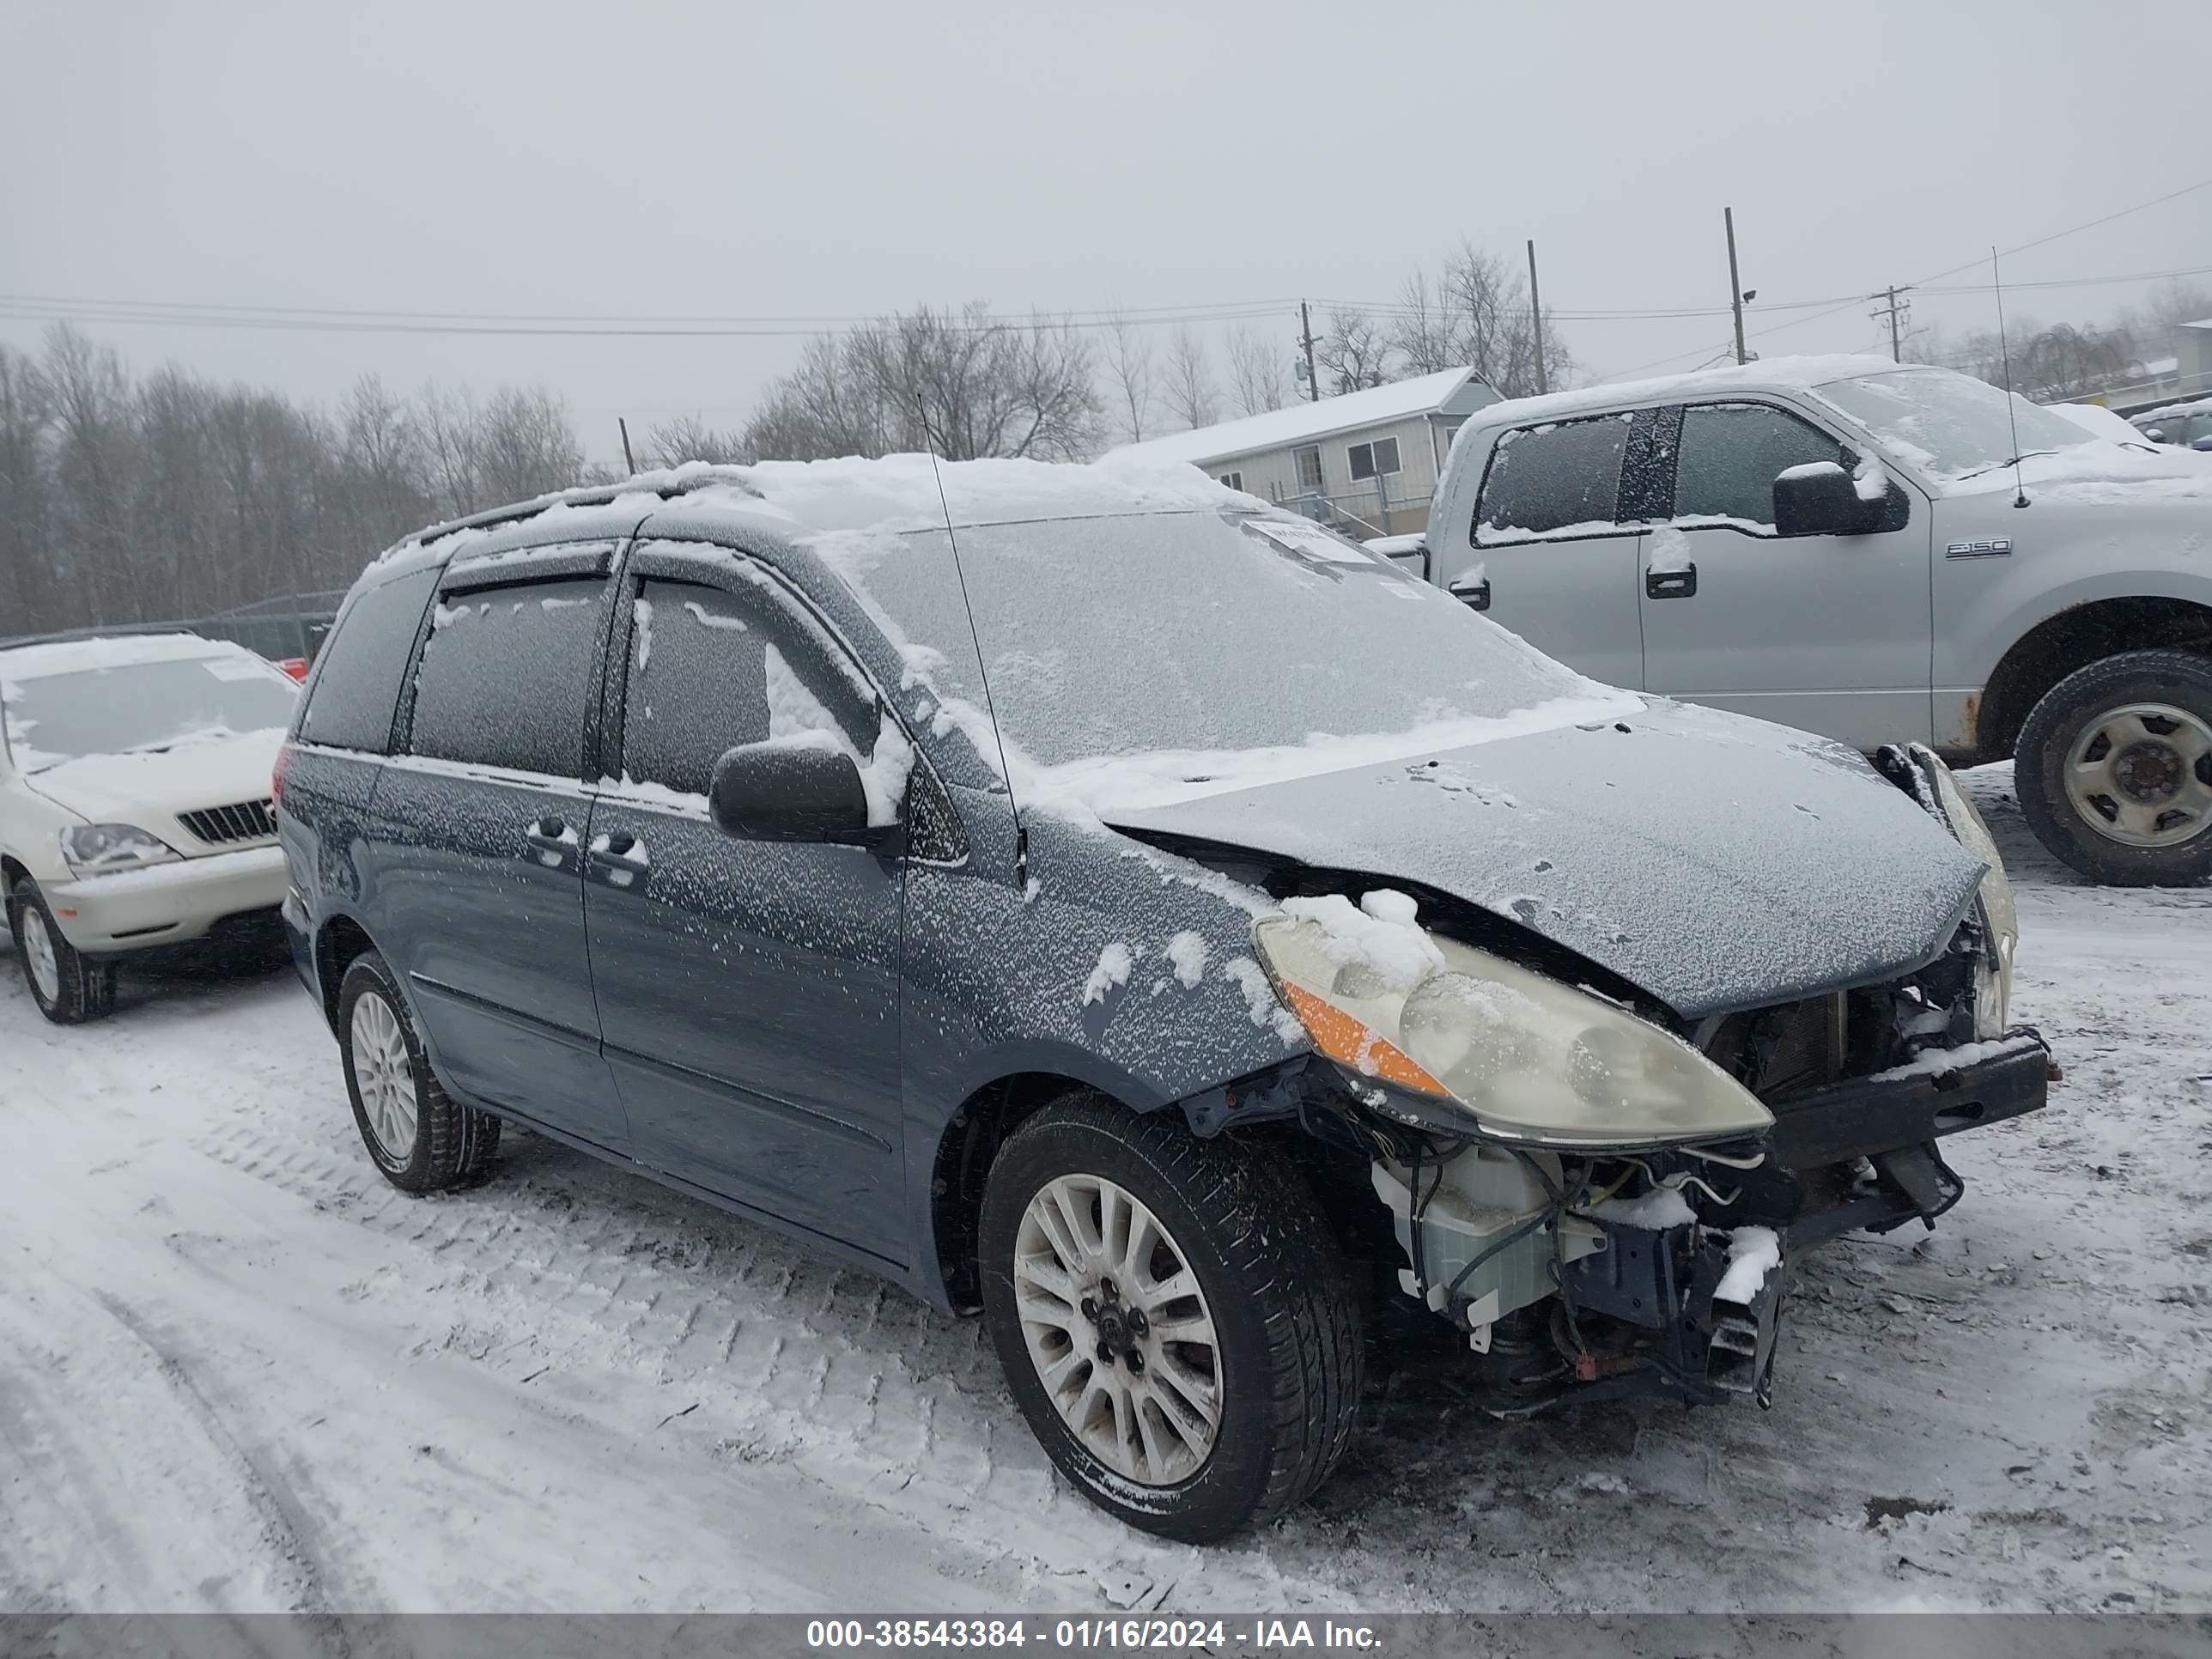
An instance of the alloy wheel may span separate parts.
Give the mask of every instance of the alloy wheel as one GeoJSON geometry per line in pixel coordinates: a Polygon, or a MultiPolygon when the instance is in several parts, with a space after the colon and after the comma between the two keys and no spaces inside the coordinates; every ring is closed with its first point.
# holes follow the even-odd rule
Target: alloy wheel
{"type": "Polygon", "coordinates": [[[405,1037],[396,1013],[382,995],[372,990],[359,996],[354,1006],[350,1024],[351,1050],[355,1080],[366,1118],[381,1152],[395,1164],[404,1164],[412,1158],[417,1133],[417,1111],[414,1069],[405,1037]]]}
{"type": "Polygon", "coordinates": [[[26,903],[21,906],[20,928],[22,948],[33,982],[41,998],[50,1004],[58,1001],[61,993],[61,978],[55,948],[44,914],[36,903],[26,903]]]}
{"type": "Polygon", "coordinates": [[[2130,703],[2094,717],[2076,738],[2067,757],[2063,780],[2069,801],[2082,822],[2108,839],[2135,848],[2165,848],[2188,841],[2212,825],[2212,726],[2186,709],[2160,703],[2130,703]]]}
{"type": "Polygon", "coordinates": [[[1012,1267],[1017,1306],[1030,1360],[1064,1424],[1091,1455],[1121,1476],[1146,1486],[1167,1487],[1189,1479],[1205,1464],[1218,1437],[1224,1393],[1219,1342],[1191,1260],[1158,1218],[1128,1191],[1104,1176],[1071,1175],[1051,1181],[1033,1195],[1020,1221],[1012,1267]]]}

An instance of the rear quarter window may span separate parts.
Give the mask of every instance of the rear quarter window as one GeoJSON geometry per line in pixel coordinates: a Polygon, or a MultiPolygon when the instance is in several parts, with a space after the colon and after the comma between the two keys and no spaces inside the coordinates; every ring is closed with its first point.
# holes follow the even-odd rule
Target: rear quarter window
{"type": "Polygon", "coordinates": [[[420,624],[437,578],[437,571],[424,568],[362,593],[344,612],[322,650],[296,734],[306,742],[380,754],[389,752],[395,709],[420,624]]]}

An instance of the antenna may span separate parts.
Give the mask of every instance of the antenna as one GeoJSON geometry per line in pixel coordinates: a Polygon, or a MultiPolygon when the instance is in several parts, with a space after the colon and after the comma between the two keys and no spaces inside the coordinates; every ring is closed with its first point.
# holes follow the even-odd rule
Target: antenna
{"type": "Polygon", "coordinates": [[[632,477],[636,476],[637,471],[632,453],[630,441],[625,418],[618,416],[617,422],[620,431],[626,465],[632,477]]]}
{"type": "Polygon", "coordinates": [[[1028,844],[1004,739],[989,684],[984,647],[975,620],[939,459],[933,448],[929,453],[963,607],[976,653],[981,686],[998,752],[1001,775],[1006,782],[1016,836],[1016,878],[1026,898],[1029,886],[1028,844]]]}
{"type": "Polygon", "coordinates": [[[2011,447],[2014,452],[2012,462],[2015,474],[2016,497],[2013,506],[2016,508],[2027,507],[2030,503],[2025,493],[2023,478],[2021,469],[2022,458],[2018,440],[2016,411],[2002,304],[2001,279],[1998,270],[1998,252],[1993,245],[1991,251],[1991,263],[2001,351],[2001,360],[2004,379],[2011,447]]]}

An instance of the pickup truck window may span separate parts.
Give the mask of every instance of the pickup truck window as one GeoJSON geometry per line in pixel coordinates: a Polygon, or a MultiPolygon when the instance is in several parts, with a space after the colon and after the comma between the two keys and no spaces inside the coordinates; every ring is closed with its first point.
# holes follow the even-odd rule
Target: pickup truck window
{"type": "Polygon", "coordinates": [[[1811,462],[1834,462],[1851,471],[1857,460],[1841,443],[1795,416],[1765,404],[1693,404],[1683,410],[1676,465],[1673,509],[1674,519],[1727,520],[1771,530],[1774,525],[1773,484],[1777,475],[1787,468],[1811,462]]]}
{"type": "Polygon", "coordinates": [[[1475,540],[1485,542],[1510,541],[1579,526],[1609,527],[1616,522],[1622,465],[1632,425],[1627,415],[1611,415],[1510,431],[1502,435],[1489,464],[1475,517],[1475,540]]]}

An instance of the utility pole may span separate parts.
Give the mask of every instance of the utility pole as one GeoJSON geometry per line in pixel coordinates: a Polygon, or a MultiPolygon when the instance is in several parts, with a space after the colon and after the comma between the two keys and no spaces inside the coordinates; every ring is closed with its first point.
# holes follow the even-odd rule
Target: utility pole
{"type": "Polygon", "coordinates": [[[1300,307],[1302,324],[1302,337],[1309,391],[1309,401],[1319,401],[1316,356],[1316,343],[1311,331],[1309,303],[1302,301],[1300,307]]]}
{"type": "Polygon", "coordinates": [[[1870,316],[1877,319],[1887,318],[1892,343],[1893,361],[1901,362],[1901,329],[1904,319],[1909,313],[1910,302],[1900,300],[1899,295],[1911,290],[1911,284],[1902,287],[1892,286],[1869,298],[1887,298],[1887,305],[1871,313],[1870,316]]]}
{"type": "Polygon", "coordinates": [[[1726,232],[1731,291],[1731,306],[1734,320],[1735,350],[1735,361],[1741,366],[1747,362],[1743,313],[1743,292],[1741,283],[1733,222],[1732,208],[1724,208],[1724,222],[1726,232]]]}
{"type": "Polygon", "coordinates": [[[1539,396],[1548,392],[1543,333],[1543,322],[1536,262],[1533,240],[1527,242],[1532,328],[1534,348],[1535,387],[1539,396]]]}

